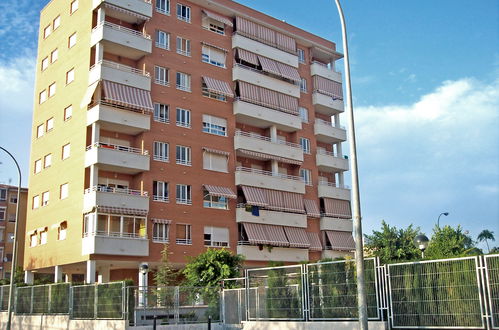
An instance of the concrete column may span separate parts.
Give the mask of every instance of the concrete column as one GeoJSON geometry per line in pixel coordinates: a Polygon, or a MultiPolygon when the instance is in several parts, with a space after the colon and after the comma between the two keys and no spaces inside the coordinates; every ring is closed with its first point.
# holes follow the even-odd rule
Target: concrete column
{"type": "Polygon", "coordinates": [[[55,265],[54,279],[54,283],[62,282],[62,275],[63,275],[62,271],[62,267],[58,265],[56,267],[55,265]]]}
{"type": "Polygon", "coordinates": [[[271,168],[273,176],[277,176],[279,172],[278,161],[275,160],[271,160],[271,168]]]}
{"type": "Polygon", "coordinates": [[[91,143],[93,144],[97,142],[99,142],[100,138],[100,124],[96,123],[94,123],[92,124],[91,143]]]}
{"type": "Polygon", "coordinates": [[[104,266],[99,269],[98,278],[98,283],[106,283],[110,282],[110,267],[106,266],[104,266]]]}
{"type": "Polygon", "coordinates": [[[96,261],[94,260],[87,260],[86,265],[86,282],[87,284],[91,284],[95,283],[96,261]]]}
{"type": "Polygon", "coordinates": [[[277,134],[277,127],[274,125],[273,125],[269,128],[270,130],[270,138],[272,142],[277,142],[278,139],[277,134]]]}
{"type": "Polygon", "coordinates": [[[100,7],[97,12],[97,22],[99,22],[99,23],[104,21],[105,19],[105,8],[101,7],[100,7]]]}
{"type": "Polygon", "coordinates": [[[65,274],[65,282],[67,283],[71,283],[72,281],[72,274],[65,274]]]}
{"type": "Polygon", "coordinates": [[[334,121],[333,124],[334,126],[339,128],[340,126],[340,118],[339,114],[335,114],[333,117],[334,121]]]}
{"type": "Polygon", "coordinates": [[[95,46],[95,63],[98,63],[103,60],[104,47],[101,42],[98,42],[95,46]]]}
{"type": "Polygon", "coordinates": [[[336,145],[336,149],[337,155],[338,157],[343,158],[342,145],[341,143],[337,143],[336,145]]]}
{"type": "Polygon", "coordinates": [[[344,172],[340,172],[339,174],[338,172],[338,183],[340,187],[344,187],[344,172]]]}
{"type": "Polygon", "coordinates": [[[90,180],[89,187],[91,188],[95,186],[97,186],[98,183],[99,171],[98,167],[95,165],[91,165],[90,168],[90,180]]]}
{"type": "Polygon", "coordinates": [[[27,284],[33,284],[34,280],[34,273],[31,271],[25,271],[25,275],[24,282],[27,284]]]}

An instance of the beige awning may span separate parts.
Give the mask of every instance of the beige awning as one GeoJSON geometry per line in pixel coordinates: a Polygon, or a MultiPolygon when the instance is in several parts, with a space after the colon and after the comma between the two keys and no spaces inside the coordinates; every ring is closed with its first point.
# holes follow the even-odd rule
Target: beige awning
{"type": "Polygon", "coordinates": [[[115,207],[107,206],[98,206],[97,209],[98,212],[114,214],[127,215],[146,216],[148,212],[147,210],[130,208],[115,207]]]}
{"type": "Polygon", "coordinates": [[[209,185],[204,184],[203,187],[207,190],[209,194],[213,196],[224,197],[232,199],[236,199],[238,197],[237,196],[230,188],[217,186],[209,185]]]}
{"type": "Polygon", "coordinates": [[[302,161],[286,158],[270,154],[254,151],[243,149],[238,149],[238,153],[248,156],[250,156],[253,158],[263,160],[275,160],[279,162],[284,163],[296,165],[301,165],[302,161]]]}
{"type": "Polygon", "coordinates": [[[87,87],[87,89],[82,99],[80,106],[83,109],[87,108],[88,106],[92,101],[92,99],[98,86],[99,86],[100,81],[97,81],[87,87]]]}
{"type": "Polygon", "coordinates": [[[229,19],[218,14],[205,10],[203,10],[203,13],[208,17],[212,19],[222,23],[228,26],[233,27],[233,24],[232,20],[229,19]]]}
{"type": "Polygon", "coordinates": [[[203,147],[202,149],[207,152],[221,155],[228,156],[230,155],[230,152],[214,149],[213,148],[203,147]]]}
{"type": "Polygon", "coordinates": [[[172,221],[167,219],[161,219],[155,218],[151,218],[151,220],[153,223],[164,224],[171,224],[172,221]]]}
{"type": "Polygon", "coordinates": [[[154,111],[154,106],[152,100],[150,91],[145,90],[104,80],[103,81],[103,86],[104,98],[107,102],[118,105],[135,109],[150,111],[154,111]]]}

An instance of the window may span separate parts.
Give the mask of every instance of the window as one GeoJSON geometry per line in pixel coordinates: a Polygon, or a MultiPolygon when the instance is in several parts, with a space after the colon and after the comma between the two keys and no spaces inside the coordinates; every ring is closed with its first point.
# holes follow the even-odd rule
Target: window
{"type": "Polygon", "coordinates": [[[17,204],[17,195],[11,195],[9,198],[9,203],[13,204],[17,204]]]}
{"type": "Polygon", "coordinates": [[[145,238],[147,234],[146,218],[144,217],[109,214],[95,213],[85,214],[83,231],[85,235],[96,235],[117,236],[135,238],[145,238]]]}
{"type": "Polygon", "coordinates": [[[226,119],[221,118],[209,115],[203,114],[203,132],[222,136],[227,136],[227,123],[226,119]]]}
{"type": "Polygon", "coordinates": [[[176,49],[177,53],[186,56],[191,56],[191,43],[189,39],[185,39],[177,36],[176,41],[176,49]]]}
{"type": "Polygon", "coordinates": [[[177,108],[176,111],[176,125],[179,126],[189,128],[191,127],[191,119],[190,110],[179,108],[177,108]]]}
{"type": "Polygon", "coordinates": [[[40,202],[39,195],[35,195],[37,196],[33,196],[32,201],[32,209],[36,209],[39,208],[40,204],[40,202]]]}
{"type": "Polygon", "coordinates": [[[225,33],[225,27],[224,23],[220,22],[214,20],[209,17],[205,16],[202,20],[202,26],[203,28],[216,33],[219,34],[224,35],[225,33]]]}
{"type": "Polygon", "coordinates": [[[207,208],[228,209],[228,198],[226,197],[214,196],[210,194],[205,190],[203,193],[203,207],[207,208]]]}
{"type": "Polygon", "coordinates": [[[62,17],[58,16],[53,20],[53,30],[55,30],[60,26],[61,18],[62,17]]]}
{"type": "Polygon", "coordinates": [[[203,45],[202,48],[202,62],[208,63],[219,67],[225,68],[226,57],[226,53],[225,52],[221,50],[207,45],[203,45]]]}
{"type": "Polygon", "coordinates": [[[165,243],[169,243],[169,224],[163,223],[154,223],[153,226],[153,241],[165,243]]]}
{"type": "Polygon", "coordinates": [[[205,226],[204,229],[204,245],[212,247],[225,247],[229,246],[229,232],[228,228],[205,226]]]}
{"type": "Polygon", "coordinates": [[[37,233],[35,231],[34,233],[30,235],[30,247],[35,247],[37,245],[38,241],[37,233]]]}
{"type": "Polygon", "coordinates": [[[67,229],[67,221],[62,221],[64,222],[61,222],[58,228],[58,240],[64,240],[66,239],[67,229]]]}
{"type": "Polygon", "coordinates": [[[74,81],[74,68],[70,70],[66,73],[66,84],[69,84],[74,81]]]}
{"type": "Polygon", "coordinates": [[[51,131],[54,127],[54,118],[52,117],[53,118],[49,118],[46,122],[46,130],[47,132],[51,131]]]}
{"type": "Polygon", "coordinates": [[[51,25],[47,25],[49,26],[45,27],[43,33],[44,39],[48,37],[51,33],[52,32],[52,28],[51,25]]]}
{"type": "Polygon", "coordinates": [[[169,14],[170,12],[170,0],[156,0],[156,11],[163,14],[169,14]]]}
{"type": "Polygon", "coordinates": [[[34,172],[35,174],[41,172],[42,167],[42,163],[41,159],[39,159],[35,161],[34,166],[34,172]]]}
{"type": "Polygon", "coordinates": [[[170,37],[169,33],[160,30],[156,30],[156,39],[155,43],[156,47],[161,48],[168,50],[169,50],[169,37],[170,37]]]}
{"type": "Polygon", "coordinates": [[[177,72],[176,75],[176,87],[181,90],[190,92],[191,90],[191,76],[185,73],[179,72],[177,72]]]}
{"type": "Polygon", "coordinates": [[[51,57],[51,63],[55,63],[53,62],[57,61],[58,57],[58,49],[56,49],[52,51],[51,54],[50,59],[51,57]]]}
{"type": "Polygon", "coordinates": [[[161,161],[164,162],[168,162],[169,160],[169,144],[164,142],[162,142],[154,141],[153,146],[153,160],[161,161]]]}
{"type": "Polygon", "coordinates": [[[168,86],[169,84],[168,72],[169,70],[167,68],[159,66],[155,66],[155,81],[156,83],[161,85],[168,86]]]}
{"type": "Polygon", "coordinates": [[[176,187],[176,200],[177,204],[186,204],[190,205],[192,204],[191,195],[191,186],[189,185],[181,184],[177,184],[176,187]]]}
{"type": "Polygon", "coordinates": [[[305,51],[303,49],[299,49],[298,47],[297,51],[298,59],[300,63],[305,63],[305,51]]]}
{"type": "Polygon", "coordinates": [[[6,207],[0,207],[0,221],[4,221],[5,220],[6,212],[6,207]]]}
{"type": "Polygon", "coordinates": [[[189,147],[177,145],[176,148],[176,164],[191,166],[191,148],[189,147]]]}
{"type": "Polygon", "coordinates": [[[48,57],[45,57],[41,62],[41,69],[43,72],[46,68],[47,70],[48,64],[49,66],[49,61],[48,57]]]}
{"type": "Polygon", "coordinates": [[[206,84],[203,80],[202,87],[202,95],[216,100],[225,102],[227,98],[226,99],[226,95],[218,93],[208,89],[206,84]]]}
{"type": "Polygon", "coordinates": [[[71,147],[69,143],[67,144],[62,146],[62,160],[64,160],[70,157],[70,151],[71,147]]]}
{"type": "Polygon", "coordinates": [[[44,156],[44,168],[46,168],[51,166],[51,154],[48,154],[44,156]]]}
{"type": "Polygon", "coordinates": [[[311,153],[310,148],[310,140],[306,138],[300,138],[300,144],[304,153],[310,154],[311,153]]]}
{"type": "Polygon", "coordinates": [[[307,109],[303,107],[299,107],[299,117],[300,117],[302,122],[304,123],[308,123],[308,111],[307,109]]]}
{"type": "Polygon", "coordinates": [[[7,189],[3,188],[1,188],[0,191],[0,201],[6,201],[7,197],[7,189]]]}
{"type": "Polygon", "coordinates": [[[180,20],[191,23],[190,22],[191,18],[191,8],[182,4],[178,3],[177,6],[177,18],[180,20]]]}
{"type": "Polygon", "coordinates": [[[66,199],[68,197],[69,193],[69,187],[68,183],[67,183],[60,185],[60,199],[66,199]]]}
{"type": "Polygon", "coordinates": [[[153,181],[153,200],[156,201],[167,202],[169,201],[168,190],[168,184],[167,182],[159,181],[153,181]]]}
{"type": "Polygon", "coordinates": [[[42,206],[47,206],[49,202],[50,196],[50,195],[49,191],[47,191],[42,193],[42,206]]]}
{"type": "Polygon", "coordinates": [[[47,92],[46,90],[42,90],[39,95],[39,104],[41,104],[45,102],[47,98],[47,92]]]}
{"type": "MultiPolygon", "coordinates": [[[[4,240],[4,232],[5,228],[4,227],[0,227],[0,242],[3,242],[4,240]]],[[[3,257],[3,246],[0,251],[1,251],[0,253],[0,257],[4,258],[3,257]]],[[[3,261],[1,258],[0,261],[3,261]]]]}
{"type": "Polygon", "coordinates": [[[70,14],[73,14],[78,8],[78,0],[75,0],[71,2],[70,7],[70,14]]]}
{"type": "Polygon", "coordinates": [[[77,35],[76,32],[72,34],[68,39],[68,48],[72,48],[76,43],[77,39],[77,35]]]}
{"type": "Polygon", "coordinates": [[[311,171],[307,169],[300,169],[299,174],[302,179],[305,183],[307,185],[312,185],[311,171]]]}
{"type": "Polygon", "coordinates": [[[44,134],[44,130],[45,126],[46,125],[42,124],[38,126],[37,127],[37,133],[36,137],[39,138],[43,136],[44,134]]]}
{"type": "Polygon", "coordinates": [[[191,225],[185,224],[177,224],[176,227],[176,243],[182,245],[190,245],[192,244],[191,231],[191,225]]]}
{"type": "Polygon", "coordinates": [[[12,241],[13,243],[14,233],[12,232],[8,232],[7,235],[7,242],[11,243],[12,241]]]}
{"type": "Polygon", "coordinates": [[[45,229],[44,230],[40,232],[40,245],[46,244],[47,242],[48,235],[48,231],[49,230],[45,229]]]}
{"type": "Polygon", "coordinates": [[[69,106],[64,109],[64,121],[65,121],[69,120],[72,116],[72,105],[69,106]]]}
{"type": "Polygon", "coordinates": [[[300,85],[300,91],[304,93],[308,92],[307,91],[307,82],[305,78],[301,78],[300,85]]]}
{"type": "Polygon", "coordinates": [[[228,172],[228,156],[214,153],[206,151],[204,151],[203,154],[203,169],[216,171],[221,172],[228,172]]]}
{"type": "Polygon", "coordinates": [[[51,97],[55,95],[56,91],[56,84],[55,82],[53,83],[49,86],[48,93],[48,97],[51,97]]]}
{"type": "Polygon", "coordinates": [[[156,103],[154,105],[154,121],[165,123],[169,123],[169,106],[164,104],[156,103]]]}

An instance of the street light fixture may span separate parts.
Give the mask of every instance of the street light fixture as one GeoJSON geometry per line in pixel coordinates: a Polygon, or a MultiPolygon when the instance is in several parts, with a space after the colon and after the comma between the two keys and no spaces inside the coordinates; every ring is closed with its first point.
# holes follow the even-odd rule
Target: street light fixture
{"type": "Polygon", "coordinates": [[[424,257],[424,252],[427,248],[429,244],[429,240],[427,236],[423,234],[419,234],[421,235],[417,235],[414,240],[414,243],[419,250],[421,250],[421,254],[422,260],[424,257]]]}
{"type": "Polygon", "coordinates": [[[146,263],[141,263],[139,267],[139,306],[147,306],[147,301],[148,281],[147,277],[148,275],[149,269],[149,265],[146,263]]]}
{"type": "Polygon", "coordinates": [[[440,228],[439,226],[439,222],[440,218],[442,215],[447,216],[449,215],[449,212],[444,212],[440,213],[440,214],[437,220],[437,227],[440,228]]]}

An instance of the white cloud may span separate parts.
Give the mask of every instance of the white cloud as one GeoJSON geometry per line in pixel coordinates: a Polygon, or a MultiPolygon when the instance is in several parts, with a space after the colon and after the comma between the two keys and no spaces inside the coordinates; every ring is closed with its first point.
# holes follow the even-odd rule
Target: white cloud
{"type": "Polygon", "coordinates": [[[32,57],[22,57],[12,60],[11,62],[5,63],[0,62],[0,109],[6,116],[7,113],[32,112],[33,90],[34,81],[35,59],[32,57]]]}

